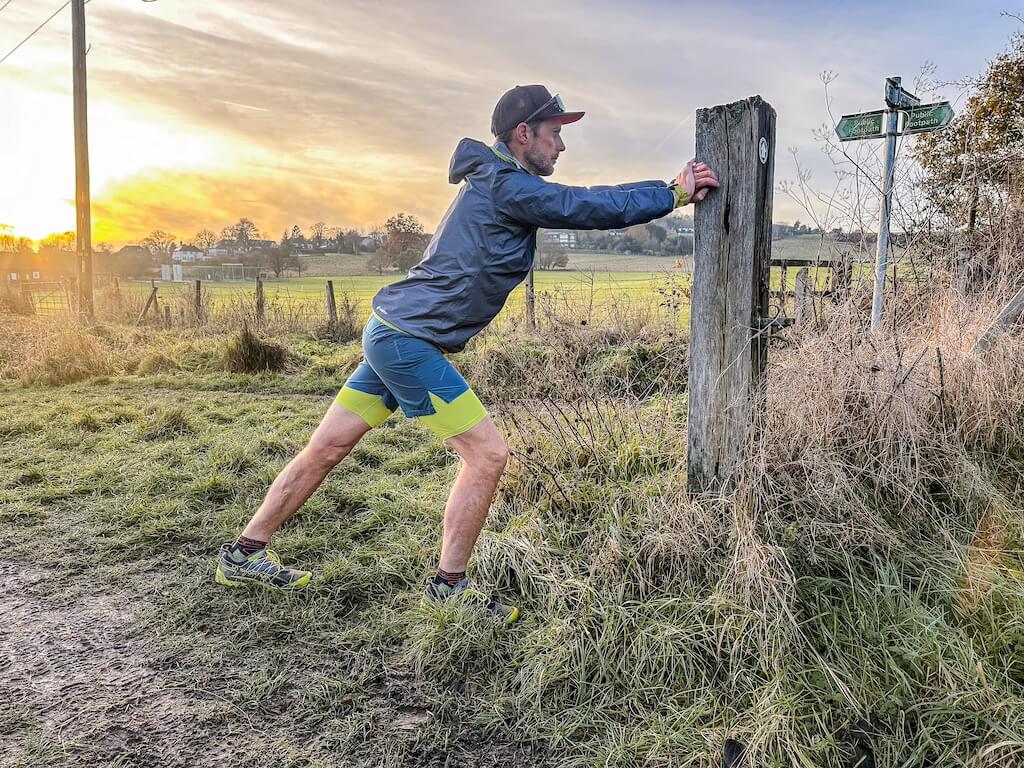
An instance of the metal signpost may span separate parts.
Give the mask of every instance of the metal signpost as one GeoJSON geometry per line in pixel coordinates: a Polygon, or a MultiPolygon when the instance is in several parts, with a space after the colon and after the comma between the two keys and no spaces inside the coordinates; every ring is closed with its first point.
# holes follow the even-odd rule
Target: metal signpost
{"type": "Polygon", "coordinates": [[[889,77],[885,85],[885,109],[842,116],[835,129],[840,141],[885,138],[886,142],[882,180],[882,200],[876,258],[874,291],[871,321],[871,331],[877,331],[881,322],[889,245],[889,226],[891,210],[897,136],[928,132],[943,128],[953,119],[953,111],[948,101],[922,105],[920,99],[902,88],[900,77],[889,77]],[[904,116],[902,131],[899,127],[900,115],[904,116]]]}

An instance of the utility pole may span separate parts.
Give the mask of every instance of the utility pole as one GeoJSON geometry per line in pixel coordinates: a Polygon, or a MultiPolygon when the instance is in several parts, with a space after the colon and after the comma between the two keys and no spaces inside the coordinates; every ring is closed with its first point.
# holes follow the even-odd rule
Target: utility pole
{"type": "Polygon", "coordinates": [[[91,317],[93,313],[93,280],[91,234],[91,212],[88,145],[86,68],[85,13],[85,0],[72,0],[73,95],[75,155],[76,167],[75,179],[76,223],[77,244],[76,251],[77,278],[80,316],[91,317]]]}

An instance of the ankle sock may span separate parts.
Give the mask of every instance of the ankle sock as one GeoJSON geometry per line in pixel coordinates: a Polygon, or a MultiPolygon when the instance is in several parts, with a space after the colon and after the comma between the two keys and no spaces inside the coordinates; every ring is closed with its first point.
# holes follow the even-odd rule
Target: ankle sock
{"type": "Polygon", "coordinates": [[[439,584],[447,584],[450,586],[454,586],[465,577],[465,571],[457,572],[448,572],[438,567],[437,574],[434,578],[434,583],[439,584]]]}
{"type": "Polygon", "coordinates": [[[244,536],[239,536],[235,543],[231,548],[233,552],[240,553],[247,557],[260,550],[266,547],[268,542],[248,538],[244,536]]]}

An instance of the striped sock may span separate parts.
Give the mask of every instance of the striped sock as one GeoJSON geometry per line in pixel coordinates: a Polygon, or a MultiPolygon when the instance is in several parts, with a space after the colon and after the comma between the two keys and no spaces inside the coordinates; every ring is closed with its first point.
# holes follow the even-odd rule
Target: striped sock
{"type": "Polygon", "coordinates": [[[248,538],[244,536],[239,536],[232,548],[232,552],[240,553],[247,557],[260,550],[266,547],[268,542],[248,538]]]}
{"type": "Polygon", "coordinates": [[[450,586],[454,586],[465,577],[466,573],[465,571],[457,572],[448,572],[438,567],[437,574],[434,578],[434,582],[437,584],[446,584],[450,586]]]}

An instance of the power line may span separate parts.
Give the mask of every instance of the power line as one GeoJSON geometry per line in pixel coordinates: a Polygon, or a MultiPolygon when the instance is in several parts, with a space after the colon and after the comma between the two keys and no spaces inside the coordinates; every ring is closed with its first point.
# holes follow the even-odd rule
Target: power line
{"type": "Polygon", "coordinates": [[[12,0],[8,0],[1,6],[0,7],[0,12],[1,12],[9,5],[14,1],[12,0]]]}
{"type": "MultiPolygon", "coordinates": [[[[68,0],[25,38],[0,59],[1,64],[44,27],[64,9],[70,4],[71,0],[68,0]]],[[[8,0],[8,4],[14,0],[8,0]]]]}

